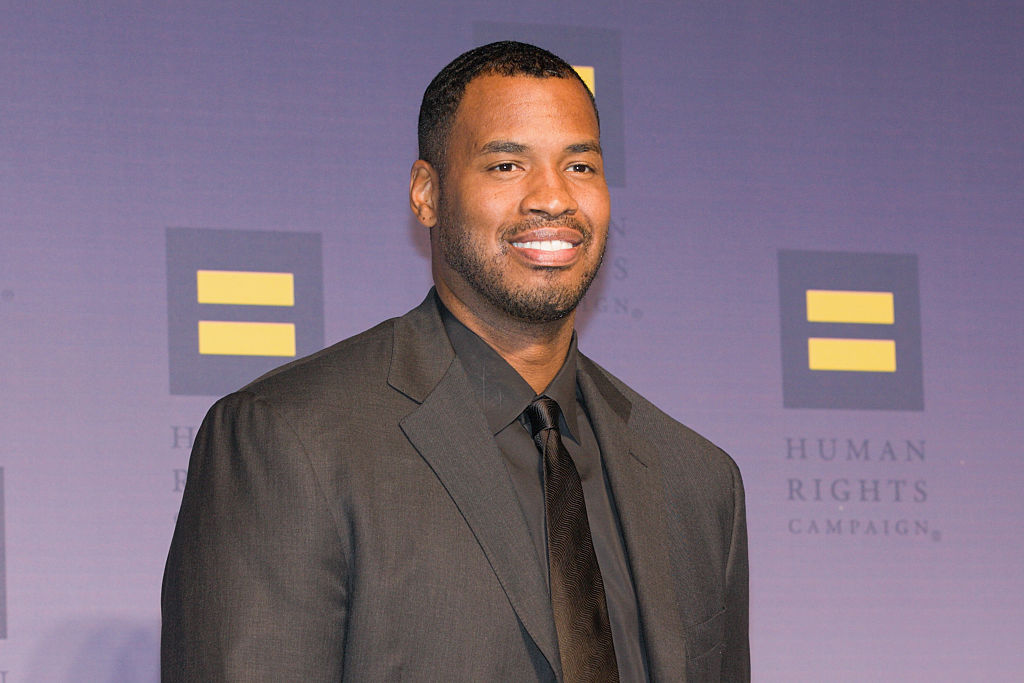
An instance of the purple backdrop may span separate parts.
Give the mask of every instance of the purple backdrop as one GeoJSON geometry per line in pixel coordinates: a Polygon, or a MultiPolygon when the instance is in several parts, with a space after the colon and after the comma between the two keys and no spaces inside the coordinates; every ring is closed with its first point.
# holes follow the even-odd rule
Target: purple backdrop
{"type": "MultiPolygon", "coordinates": [[[[747,481],[751,541],[753,666],[756,681],[1017,681],[1024,675],[1024,545],[1017,539],[1024,512],[1021,288],[1024,277],[1024,7],[1018,2],[846,3],[522,2],[498,9],[463,0],[412,6],[315,2],[11,4],[0,19],[0,508],[0,681],[157,680],[160,576],[184,480],[190,437],[215,396],[189,393],[181,368],[198,354],[178,315],[217,320],[281,320],[277,308],[198,305],[189,279],[197,268],[294,272],[299,345],[337,340],[414,306],[430,285],[425,236],[409,215],[406,195],[419,97],[432,75],[454,55],[495,34],[530,39],[592,68],[607,136],[621,141],[608,265],[585,303],[580,347],[677,417],[732,452],[747,481]],[[813,372],[785,365],[813,337],[894,339],[898,373],[813,372]],[[892,291],[896,322],[891,326],[807,321],[803,289],[892,291]],[[841,397],[845,407],[792,407],[791,380],[821,400],[841,397]],[[297,245],[280,267],[266,240],[297,245]],[[868,407],[862,397],[897,396],[889,408],[868,407]],[[897,398],[920,389],[921,405],[897,398]],[[272,232],[264,241],[240,231],[272,232]]],[[[233,386],[230,356],[209,372],[233,386]]]]}

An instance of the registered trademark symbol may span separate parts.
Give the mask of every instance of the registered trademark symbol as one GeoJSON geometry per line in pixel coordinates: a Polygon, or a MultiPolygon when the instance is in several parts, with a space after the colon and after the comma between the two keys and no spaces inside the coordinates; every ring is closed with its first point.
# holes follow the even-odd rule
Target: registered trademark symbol
{"type": "Polygon", "coordinates": [[[13,300],[15,294],[13,290],[9,289],[4,289],[0,294],[0,299],[2,299],[5,303],[13,300]]]}
{"type": "Polygon", "coordinates": [[[931,536],[932,540],[936,542],[940,542],[942,539],[942,535],[941,531],[935,530],[931,532],[931,536]]]}

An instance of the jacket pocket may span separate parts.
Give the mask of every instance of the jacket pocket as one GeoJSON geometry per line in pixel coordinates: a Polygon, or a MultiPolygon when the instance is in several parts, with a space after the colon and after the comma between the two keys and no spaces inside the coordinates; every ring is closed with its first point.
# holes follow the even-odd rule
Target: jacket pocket
{"type": "Polygon", "coordinates": [[[687,665],[687,683],[692,683],[708,681],[720,681],[721,665],[724,643],[724,630],[727,611],[723,609],[704,621],[686,629],[687,665]]]}

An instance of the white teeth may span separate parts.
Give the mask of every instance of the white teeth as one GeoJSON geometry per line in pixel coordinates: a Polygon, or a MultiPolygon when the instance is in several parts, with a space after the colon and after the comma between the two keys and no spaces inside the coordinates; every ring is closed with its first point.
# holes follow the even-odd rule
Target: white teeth
{"type": "Polygon", "coordinates": [[[532,249],[546,251],[554,251],[570,249],[574,246],[569,242],[561,240],[549,240],[545,241],[514,242],[513,246],[520,248],[532,249]]]}

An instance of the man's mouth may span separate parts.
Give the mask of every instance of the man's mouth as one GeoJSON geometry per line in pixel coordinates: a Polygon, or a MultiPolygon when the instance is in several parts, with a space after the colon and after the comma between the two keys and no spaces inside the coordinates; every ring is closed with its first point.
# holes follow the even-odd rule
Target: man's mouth
{"type": "Polygon", "coordinates": [[[524,261],[532,267],[553,268],[567,267],[575,263],[581,251],[580,247],[584,241],[583,232],[572,227],[553,226],[551,227],[535,227],[520,231],[507,237],[508,243],[513,247],[513,251],[524,261]]]}
{"type": "Polygon", "coordinates": [[[546,240],[544,241],[512,242],[512,246],[522,249],[530,249],[553,252],[556,251],[572,249],[575,245],[567,241],[561,240],[546,240]]]}

